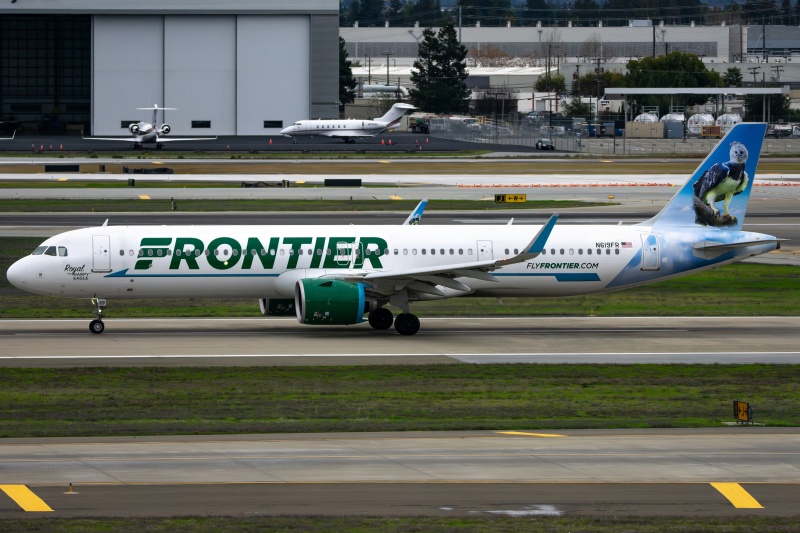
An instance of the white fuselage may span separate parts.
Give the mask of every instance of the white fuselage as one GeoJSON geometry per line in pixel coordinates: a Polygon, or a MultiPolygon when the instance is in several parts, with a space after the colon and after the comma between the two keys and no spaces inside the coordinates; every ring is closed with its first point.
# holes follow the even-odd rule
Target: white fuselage
{"type": "MultiPolygon", "coordinates": [[[[81,298],[291,298],[298,279],[327,276],[346,279],[377,271],[400,271],[512,257],[520,252],[541,227],[527,225],[505,226],[342,226],[106,226],[74,230],[50,238],[41,245],[55,251],[23,257],[8,270],[8,279],[16,286],[32,293],[81,298]]],[[[457,277],[470,291],[439,287],[444,295],[421,295],[419,299],[465,296],[562,296],[614,290],[719,265],[775,249],[775,242],[750,246],[709,259],[692,255],[692,243],[703,239],[702,230],[653,233],[647,226],[555,226],[542,254],[532,259],[492,271],[495,281],[457,277]]]]}
{"type": "Polygon", "coordinates": [[[343,137],[347,138],[366,137],[372,137],[381,133],[386,130],[390,124],[374,120],[358,119],[346,119],[344,120],[304,120],[298,121],[281,131],[282,135],[294,137],[301,136],[306,136],[343,137]]]}

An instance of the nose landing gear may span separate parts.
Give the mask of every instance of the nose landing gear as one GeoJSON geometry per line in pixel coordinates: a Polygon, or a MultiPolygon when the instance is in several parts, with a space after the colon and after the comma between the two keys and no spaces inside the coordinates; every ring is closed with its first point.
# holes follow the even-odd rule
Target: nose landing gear
{"type": "Polygon", "coordinates": [[[107,303],[106,299],[97,298],[93,298],[92,303],[96,308],[94,313],[97,317],[97,319],[91,321],[89,327],[90,332],[94,334],[99,334],[103,333],[105,327],[102,319],[105,315],[105,310],[107,303]]]}

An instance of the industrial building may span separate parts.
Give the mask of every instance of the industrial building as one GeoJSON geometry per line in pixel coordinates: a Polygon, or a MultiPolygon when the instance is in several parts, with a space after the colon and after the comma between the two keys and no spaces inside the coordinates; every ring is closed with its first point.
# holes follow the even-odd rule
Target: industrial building
{"type": "Polygon", "coordinates": [[[150,113],[135,108],[155,106],[178,108],[165,113],[173,135],[254,135],[273,134],[300,117],[338,117],[338,0],[287,1],[229,0],[222,2],[204,0],[22,0],[0,4],[0,122],[21,124],[23,131],[33,129],[50,133],[77,131],[87,128],[92,135],[127,135],[129,123],[150,119],[150,113]]]}

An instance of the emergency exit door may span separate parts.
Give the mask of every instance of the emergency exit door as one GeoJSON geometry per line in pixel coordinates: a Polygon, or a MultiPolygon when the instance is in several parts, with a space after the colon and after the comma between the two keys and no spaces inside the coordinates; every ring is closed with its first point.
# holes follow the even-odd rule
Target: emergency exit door
{"type": "Polygon", "coordinates": [[[93,263],[92,270],[95,272],[111,272],[110,261],[110,236],[106,235],[95,235],[92,237],[93,241],[93,263]]]}
{"type": "Polygon", "coordinates": [[[659,270],[660,266],[660,259],[659,238],[658,234],[647,234],[641,236],[642,242],[642,270],[659,270]]]}

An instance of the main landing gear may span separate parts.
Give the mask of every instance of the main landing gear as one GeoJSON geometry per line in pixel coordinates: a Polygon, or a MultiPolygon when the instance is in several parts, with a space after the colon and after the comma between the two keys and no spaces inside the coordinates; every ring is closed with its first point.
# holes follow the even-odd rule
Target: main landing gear
{"type": "Polygon", "coordinates": [[[94,313],[97,317],[97,319],[91,321],[89,327],[90,332],[94,334],[99,334],[103,333],[105,327],[102,319],[105,315],[105,310],[107,303],[105,299],[93,298],[92,301],[96,308],[94,313]]]}
{"type": "Polygon", "coordinates": [[[414,335],[420,330],[420,322],[416,315],[409,313],[400,313],[395,319],[392,314],[388,309],[381,307],[370,313],[368,317],[368,321],[371,327],[377,330],[388,330],[394,322],[395,330],[402,335],[414,335]]]}

